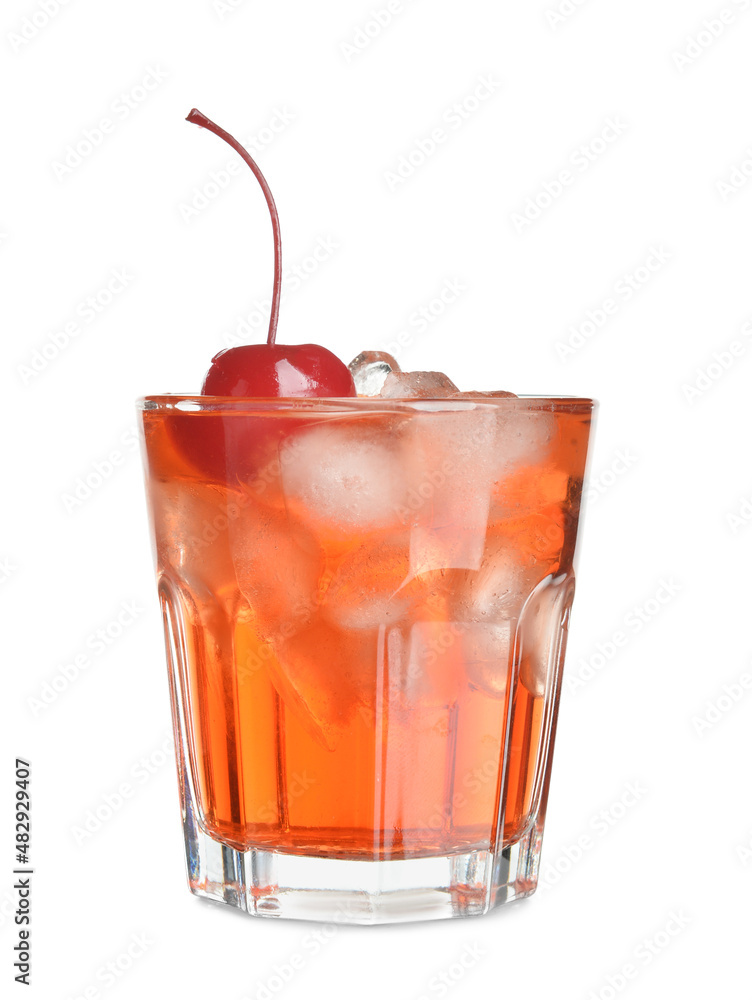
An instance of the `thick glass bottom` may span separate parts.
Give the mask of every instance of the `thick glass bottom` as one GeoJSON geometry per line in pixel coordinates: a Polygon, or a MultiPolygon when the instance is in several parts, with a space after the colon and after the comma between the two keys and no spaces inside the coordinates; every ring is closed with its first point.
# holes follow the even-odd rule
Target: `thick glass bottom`
{"type": "Polygon", "coordinates": [[[257,849],[240,852],[210,838],[190,810],[185,817],[185,826],[189,884],[194,895],[231,905],[253,916],[322,921],[327,923],[372,924],[426,920],[481,915],[504,903],[534,893],[537,883],[541,838],[541,827],[532,827],[518,842],[497,851],[483,850],[403,860],[364,861],[302,856],[257,849]]]}

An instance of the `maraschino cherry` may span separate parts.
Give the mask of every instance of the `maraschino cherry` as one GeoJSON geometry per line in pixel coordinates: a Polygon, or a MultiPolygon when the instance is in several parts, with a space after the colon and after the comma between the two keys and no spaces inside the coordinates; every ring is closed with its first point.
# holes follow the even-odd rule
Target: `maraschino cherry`
{"type": "Polygon", "coordinates": [[[185,120],[212,131],[236,150],[249,166],[262,188],[272,219],[275,259],[274,286],[267,343],[234,347],[223,351],[215,356],[203,384],[202,394],[214,396],[253,397],[354,397],[356,391],[351,373],[344,363],[326,348],[313,344],[286,346],[276,344],[282,286],[282,254],[279,216],[271,190],[259,167],[244,147],[231,135],[194,108],[185,120]]]}

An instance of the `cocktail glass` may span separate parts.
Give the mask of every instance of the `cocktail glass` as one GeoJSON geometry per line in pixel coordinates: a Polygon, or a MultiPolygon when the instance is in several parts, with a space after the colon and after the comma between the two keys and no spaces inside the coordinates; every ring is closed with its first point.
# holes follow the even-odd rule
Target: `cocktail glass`
{"type": "Polygon", "coordinates": [[[580,398],[469,396],[457,399],[250,399],[163,395],[140,400],[148,494],[164,620],[189,884],[193,892],[257,915],[371,923],[480,914],[508,900],[531,894],[536,887],[574,577],[575,543],[594,403],[580,398]]]}

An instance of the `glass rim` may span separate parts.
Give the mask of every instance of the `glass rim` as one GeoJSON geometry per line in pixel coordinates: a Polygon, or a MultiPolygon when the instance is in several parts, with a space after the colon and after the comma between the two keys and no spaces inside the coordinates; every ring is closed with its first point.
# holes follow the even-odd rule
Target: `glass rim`
{"type": "Polygon", "coordinates": [[[392,399],[379,397],[253,397],[205,396],[198,394],[161,394],[139,397],[136,402],[138,411],[171,414],[221,413],[226,414],[313,412],[325,413],[432,412],[466,411],[476,409],[521,409],[554,412],[590,413],[598,407],[597,401],[587,397],[559,395],[536,395],[472,397],[463,398],[429,397],[392,399]]]}

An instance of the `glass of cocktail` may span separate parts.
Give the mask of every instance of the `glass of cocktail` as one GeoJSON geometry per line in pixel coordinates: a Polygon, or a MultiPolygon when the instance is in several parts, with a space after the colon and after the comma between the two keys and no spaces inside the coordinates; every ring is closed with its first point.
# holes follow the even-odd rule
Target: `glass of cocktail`
{"type": "Polygon", "coordinates": [[[565,641],[574,587],[573,560],[593,404],[590,400],[455,394],[452,399],[247,399],[163,396],[142,400],[148,490],[166,632],[189,879],[192,891],[257,914],[359,922],[418,919],[479,913],[535,889],[553,748],[565,641]]]}

